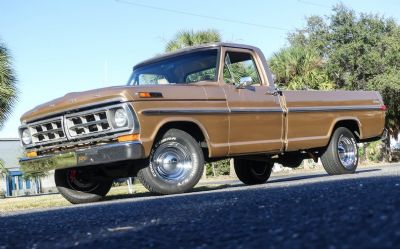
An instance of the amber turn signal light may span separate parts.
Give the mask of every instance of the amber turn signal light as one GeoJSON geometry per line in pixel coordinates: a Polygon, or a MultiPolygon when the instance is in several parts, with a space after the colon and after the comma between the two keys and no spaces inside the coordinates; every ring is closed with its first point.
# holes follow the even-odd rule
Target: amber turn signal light
{"type": "Polygon", "coordinates": [[[30,151],[32,152],[27,152],[26,155],[28,158],[36,157],[37,156],[37,152],[35,151],[30,151]]]}
{"type": "Polygon", "coordinates": [[[162,93],[158,92],[139,92],[138,94],[140,98],[161,98],[163,97],[162,93]]]}
{"type": "Polygon", "coordinates": [[[148,92],[140,92],[139,95],[139,97],[144,98],[150,98],[151,96],[152,95],[148,92]]]}
{"type": "Polygon", "coordinates": [[[138,134],[131,134],[127,135],[124,135],[117,138],[118,142],[124,142],[131,141],[135,141],[140,139],[140,135],[138,134]]]}

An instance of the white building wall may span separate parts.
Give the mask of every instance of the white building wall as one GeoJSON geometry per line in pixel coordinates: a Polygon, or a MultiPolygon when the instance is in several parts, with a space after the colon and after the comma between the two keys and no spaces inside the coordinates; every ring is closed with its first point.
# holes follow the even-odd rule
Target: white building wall
{"type": "Polygon", "coordinates": [[[6,183],[7,185],[6,179],[4,175],[0,174],[0,191],[2,191],[6,192],[7,188],[6,183]]]}
{"type": "Polygon", "coordinates": [[[41,188],[43,193],[56,192],[57,192],[57,190],[54,179],[54,171],[50,171],[48,175],[40,179],[41,181],[41,188]]]}

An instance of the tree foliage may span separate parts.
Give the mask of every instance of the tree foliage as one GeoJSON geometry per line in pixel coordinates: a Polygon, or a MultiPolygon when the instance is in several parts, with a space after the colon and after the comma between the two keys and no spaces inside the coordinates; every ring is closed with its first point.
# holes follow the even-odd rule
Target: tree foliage
{"type": "Polygon", "coordinates": [[[312,89],[316,89],[329,90],[334,88],[333,81],[330,80],[324,67],[325,63],[321,56],[315,49],[308,47],[304,48],[299,46],[293,46],[283,49],[273,55],[269,62],[270,67],[274,74],[275,78],[275,82],[280,87],[291,90],[312,89]]]}
{"type": "Polygon", "coordinates": [[[400,27],[394,19],[372,14],[358,13],[340,4],[333,8],[332,14],[326,17],[314,16],[309,17],[305,27],[289,34],[288,39],[290,46],[274,55],[271,61],[271,67],[279,83],[287,84],[289,88],[301,87],[308,84],[320,89],[319,85],[325,82],[333,82],[335,88],[350,90],[376,90],[381,93],[388,108],[386,119],[386,126],[389,130],[391,135],[396,136],[399,131],[400,101],[399,95],[400,83],[400,75],[398,71],[400,67],[400,27]],[[323,78],[311,83],[309,67],[304,66],[304,60],[296,59],[300,53],[307,54],[315,62],[319,59],[321,63],[312,63],[313,72],[323,78]],[[296,84],[296,87],[291,86],[298,81],[303,82],[303,78],[305,83],[296,84]]]}
{"type": "Polygon", "coordinates": [[[178,32],[172,40],[168,42],[166,46],[165,51],[168,52],[174,51],[182,48],[209,43],[216,42],[220,42],[221,40],[221,36],[219,32],[219,31],[212,29],[209,29],[205,30],[196,31],[190,30],[185,30],[178,32]]]}
{"type": "Polygon", "coordinates": [[[289,35],[289,41],[292,46],[298,46],[311,48],[315,48],[326,61],[326,68],[330,78],[335,82],[338,88],[353,90],[367,89],[369,80],[380,74],[384,73],[391,68],[400,66],[400,47],[398,43],[400,36],[400,31],[399,27],[393,19],[381,17],[376,15],[362,13],[358,15],[352,10],[347,8],[343,5],[337,5],[333,10],[333,14],[325,18],[314,16],[307,19],[307,27],[297,31],[289,35]]]}
{"type": "Polygon", "coordinates": [[[382,161],[384,154],[383,156],[382,150],[383,146],[382,141],[378,141],[380,140],[369,143],[365,148],[365,152],[367,160],[373,162],[378,162],[382,161]]]}
{"type": "Polygon", "coordinates": [[[226,160],[222,160],[210,163],[206,163],[205,165],[206,171],[206,175],[209,176],[216,176],[229,175],[230,173],[230,159],[224,159],[226,160]]]}
{"type": "Polygon", "coordinates": [[[21,170],[23,174],[23,178],[26,180],[31,180],[44,177],[48,176],[48,172],[25,172],[22,170],[21,170]]]}
{"type": "Polygon", "coordinates": [[[234,84],[240,82],[241,78],[246,77],[250,77],[254,83],[260,83],[260,79],[257,71],[252,61],[248,60],[246,61],[241,61],[233,63],[227,62],[225,64],[223,72],[225,82],[234,84]]]}
{"type": "Polygon", "coordinates": [[[4,45],[0,43],[0,128],[4,123],[7,118],[11,113],[12,108],[15,103],[17,99],[17,94],[16,77],[14,72],[12,68],[10,55],[9,55],[8,51],[4,45]]]}
{"type": "Polygon", "coordinates": [[[0,175],[8,175],[9,172],[7,168],[5,167],[4,163],[0,158],[0,175]]]}
{"type": "Polygon", "coordinates": [[[386,117],[386,126],[391,134],[397,139],[398,134],[400,131],[400,71],[391,70],[384,73],[378,75],[373,78],[368,82],[368,86],[370,90],[375,90],[379,91],[382,95],[386,106],[387,106],[386,117]]]}
{"type": "MultiPolygon", "coordinates": [[[[29,171],[29,168],[25,167],[24,167],[20,165],[20,170],[22,173],[22,175],[25,180],[32,179],[40,178],[48,176],[49,172],[48,171],[44,171],[32,172],[29,171]]],[[[41,167],[38,168],[44,168],[45,170],[46,166],[45,164],[41,164],[41,167]]]]}

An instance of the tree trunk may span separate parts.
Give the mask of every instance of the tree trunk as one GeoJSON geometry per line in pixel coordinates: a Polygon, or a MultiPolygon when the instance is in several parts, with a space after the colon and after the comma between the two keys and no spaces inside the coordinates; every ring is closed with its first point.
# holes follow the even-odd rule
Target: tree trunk
{"type": "Polygon", "coordinates": [[[127,181],[128,189],[129,194],[133,194],[134,192],[133,184],[134,180],[133,182],[132,177],[128,177],[127,181]]]}
{"type": "Polygon", "coordinates": [[[391,155],[390,144],[391,146],[390,141],[390,135],[388,135],[388,137],[383,141],[384,143],[384,155],[385,161],[389,162],[392,161],[391,155]]]}
{"type": "Polygon", "coordinates": [[[234,167],[234,160],[232,157],[229,162],[230,164],[230,174],[229,172],[230,177],[232,177],[237,178],[237,177],[234,167]]]}
{"type": "Polygon", "coordinates": [[[202,180],[206,180],[207,176],[207,166],[205,163],[204,168],[203,175],[202,176],[202,180]]]}
{"type": "Polygon", "coordinates": [[[215,164],[216,163],[211,163],[212,168],[213,176],[216,177],[215,164]]]}
{"type": "Polygon", "coordinates": [[[37,186],[38,194],[42,193],[42,190],[41,181],[40,177],[37,177],[37,186]]]}

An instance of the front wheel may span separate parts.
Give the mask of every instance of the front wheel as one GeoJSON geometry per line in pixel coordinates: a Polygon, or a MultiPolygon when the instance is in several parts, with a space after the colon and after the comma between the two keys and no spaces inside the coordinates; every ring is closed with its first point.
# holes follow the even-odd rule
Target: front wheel
{"type": "Polygon", "coordinates": [[[273,163],[267,162],[249,160],[241,159],[234,159],[234,166],[236,174],[240,181],[247,185],[262,184],[268,180],[270,176],[272,171],[273,163]]]}
{"type": "Polygon", "coordinates": [[[111,187],[113,181],[111,180],[102,181],[98,180],[94,180],[94,172],[91,170],[83,168],[72,168],[68,169],[56,170],[54,175],[57,188],[61,195],[66,199],[73,204],[77,204],[95,202],[100,200],[107,194],[111,187]]]}
{"type": "Polygon", "coordinates": [[[182,130],[174,129],[169,129],[163,136],[153,147],[150,153],[149,166],[142,169],[138,172],[138,177],[142,184],[151,192],[159,194],[173,194],[182,193],[191,189],[198,183],[202,175],[204,167],[204,156],[198,142],[190,135],[182,130]]]}
{"type": "Polygon", "coordinates": [[[357,145],[356,140],[352,132],[348,129],[344,127],[340,127],[335,130],[332,136],[329,144],[326,150],[321,157],[321,161],[326,172],[331,175],[345,174],[354,173],[357,167],[359,158],[357,145]]]}

